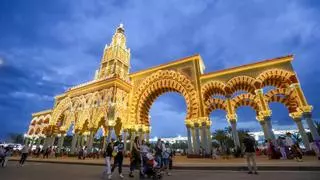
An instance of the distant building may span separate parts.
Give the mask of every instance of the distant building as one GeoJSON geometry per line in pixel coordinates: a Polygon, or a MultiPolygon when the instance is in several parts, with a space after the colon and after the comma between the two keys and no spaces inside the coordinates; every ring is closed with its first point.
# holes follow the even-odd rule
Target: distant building
{"type": "MultiPolygon", "coordinates": [[[[169,142],[171,144],[181,142],[187,142],[188,138],[185,136],[179,136],[181,135],[174,137],[168,137],[164,138],[155,136],[149,140],[152,144],[153,143],[157,142],[158,138],[162,138],[160,139],[165,142],[169,142]]],[[[258,143],[259,144],[263,144],[265,140],[263,131],[256,131],[254,132],[249,132],[249,134],[253,136],[258,143]]],[[[273,128],[273,131],[277,139],[280,136],[284,136],[289,132],[292,134],[297,134],[300,132],[297,130],[274,130],[273,128]]],[[[309,129],[305,129],[306,132],[310,132],[310,130],[309,129]]]]}
{"type": "MultiPolygon", "coordinates": [[[[180,135],[176,137],[169,137],[165,138],[159,137],[160,138],[165,142],[169,142],[171,144],[181,142],[187,142],[188,138],[186,137],[180,136],[180,135]]],[[[154,137],[149,140],[152,144],[153,143],[157,142],[158,138],[158,137],[154,136],[156,137],[154,137]]]]}
{"type": "MultiPolygon", "coordinates": [[[[263,131],[257,131],[255,132],[249,132],[250,135],[254,136],[255,140],[258,141],[258,144],[263,144],[265,140],[264,134],[263,131]]],[[[280,136],[285,136],[286,134],[286,133],[290,132],[292,134],[298,134],[299,132],[299,130],[274,130],[273,128],[273,131],[277,139],[280,136]]],[[[309,129],[305,129],[306,132],[310,132],[310,130],[309,129]]]]}

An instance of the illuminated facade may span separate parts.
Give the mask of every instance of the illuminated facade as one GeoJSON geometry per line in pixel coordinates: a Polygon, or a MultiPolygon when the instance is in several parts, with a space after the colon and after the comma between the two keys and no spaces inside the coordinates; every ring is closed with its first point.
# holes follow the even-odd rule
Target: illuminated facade
{"type": "MultiPolygon", "coordinates": [[[[103,131],[104,141],[102,148],[104,149],[106,142],[110,140],[112,134],[123,136],[123,140],[131,140],[136,136],[148,139],[151,128],[149,114],[150,107],[157,97],[167,92],[177,92],[183,96],[187,105],[185,123],[187,131],[189,154],[198,154],[201,146],[209,153],[211,149],[211,135],[210,131],[211,121],[209,117],[211,112],[220,109],[226,111],[226,117],[232,128],[234,141],[237,146],[241,145],[236,130],[237,126],[237,108],[241,106],[251,106],[256,112],[256,118],[260,123],[265,136],[270,139],[276,138],[272,130],[271,117],[272,112],[269,107],[270,102],[279,102],[286,106],[290,115],[296,123],[307,148],[308,140],[301,120],[306,119],[314,139],[320,139],[311,118],[312,107],[308,103],[301,88],[296,74],[291,64],[294,56],[286,56],[263,61],[251,64],[209,73],[204,73],[205,67],[200,55],[195,55],[137,72],[129,74],[130,64],[130,50],[126,46],[126,39],[123,26],[120,25],[113,36],[111,43],[105,47],[99,68],[96,72],[95,77],[92,81],[70,88],[65,92],[55,97],[54,107],[50,110],[43,111],[32,114],[32,118],[27,135],[28,143],[44,143],[45,147],[53,145],[57,137],[59,138],[57,146],[62,147],[64,137],[69,128],[73,126],[73,137],[71,151],[73,152],[78,148],[85,145],[91,150],[94,136],[100,127],[103,131]],[[272,86],[268,92],[264,92],[263,88],[272,86]]],[[[129,150],[130,146],[125,148],[129,150]]]]}

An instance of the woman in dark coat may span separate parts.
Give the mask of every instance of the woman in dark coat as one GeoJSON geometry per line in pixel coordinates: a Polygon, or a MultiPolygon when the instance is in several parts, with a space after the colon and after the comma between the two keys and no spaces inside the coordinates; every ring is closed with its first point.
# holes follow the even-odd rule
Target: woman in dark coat
{"type": "Polygon", "coordinates": [[[131,156],[130,162],[131,160],[130,167],[130,172],[129,176],[132,177],[134,177],[133,173],[136,168],[140,168],[141,159],[140,154],[140,147],[139,138],[137,135],[134,140],[133,149],[132,147],[131,156]]]}

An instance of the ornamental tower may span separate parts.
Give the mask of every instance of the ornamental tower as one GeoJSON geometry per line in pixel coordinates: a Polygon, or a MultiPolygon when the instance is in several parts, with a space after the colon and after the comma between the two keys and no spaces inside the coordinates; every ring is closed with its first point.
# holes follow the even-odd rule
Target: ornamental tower
{"type": "Polygon", "coordinates": [[[126,47],[126,37],[124,33],[124,29],[123,24],[120,24],[112,38],[112,40],[109,46],[106,44],[101,62],[99,69],[97,70],[95,75],[95,79],[105,79],[115,77],[117,77],[127,82],[129,81],[130,58],[130,49],[126,47]]]}

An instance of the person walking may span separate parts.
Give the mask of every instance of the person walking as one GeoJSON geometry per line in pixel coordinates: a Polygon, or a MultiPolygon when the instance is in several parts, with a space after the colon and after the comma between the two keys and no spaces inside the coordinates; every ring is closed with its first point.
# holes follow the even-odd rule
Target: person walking
{"type": "Polygon", "coordinates": [[[297,143],[293,145],[291,149],[292,151],[293,157],[297,162],[301,162],[303,161],[302,159],[303,155],[302,157],[303,154],[300,148],[298,143],[297,143]]]}
{"type": "Polygon", "coordinates": [[[13,148],[9,147],[6,147],[5,149],[3,162],[2,163],[2,167],[6,167],[7,165],[7,163],[9,159],[12,155],[13,148]]]}
{"type": "Polygon", "coordinates": [[[139,136],[136,136],[134,140],[133,147],[131,152],[131,156],[130,169],[129,177],[134,177],[134,171],[136,168],[140,168],[141,159],[140,154],[140,149],[139,136]]]}
{"type": "Polygon", "coordinates": [[[123,174],[122,173],[122,168],[124,156],[124,143],[122,142],[122,138],[123,137],[119,136],[118,140],[114,145],[114,152],[116,152],[115,158],[114,159],[114,163],[111,170],[111,173],[113,173],[115,168],[117,167],[115,166],[118,166],[118,170],[120,178],[124,178],[123,174]]]}
{"type": "Polygon", "coordinates": [[[84,161],[87,156],[88,154],[87,146],[85,146],[83,150],[83,154],[82,158],[84,161]]]}
{"type": "Polygon", "coordinates": [[[21,167],[25,165],[24,164],[28,156],[29,152],[29,147],[26,145],[25,144],[21,151],[21,158],[19,162],[19,166],[21,167]]]}
{"type": "Polygon", "coordinates": [[[141,142],[140,149],[141,165],[141,175],[144,175],[145,173],[145,165],[146,165],[145,163],[147,162],[144,161],[147,156],[148,152],[149,152],[149,148],[146,143],[145,140],[142,140],[141,142]]]}
{"type": "Polygon", "coordinates": [[[290,157],[294,155],[292,154],[290,154],[290,149],[292,153],[292,149],[295,143],[294,142],[292,138],[292,136],[290,132],[288,132],[287,134],[286,132],[285,142],[285,146],[287,158],[291,159],[294,157],[290,157]]]}
{"type": "Polygon", "coordinates": [[[169,164],[170,160],[172,157],[172,151],[170,147],[168,141],[165,145],[162,155],[163,167],[164,170],[167,174],[169,177],[171,174],[171,172],[169,170],[169,164]]]}
{"type": "Polygon", "coordinates": [[[254,174],[258,174],[257,172],[257,168],[255,158],[255,140],[248,134],[247,133],[243,141],[243,142],[245,149],[246,160],[247,162],[249,171],[248,174],[252,174],[254,170],[254,174]]]}
{"type": "Polygon", "coordinates": [[[80,159],[81,160],[83,156],[84,152],[82,146],[79,150],[78,155],[78,159],[80,159]]]}
{"type": "Polygon", "coordinates": [[[111,163],[113,148],[113,143],[114,139],[112,139],[111,142],[108,143],[106,150],[104,154],[105,161],[106,165],[106,167],[103,173],[103,177],[104,177],[106,173],[108,175],[108,179],[111,179],[112,178],[111,171],[111,163]]]}
{"type": "Polygon", "coordinates": [[[277,145],[278,143],[281,155],[281,159],[286,160],[284,159],[288,159],[287,158],[286,152],[285,147],[286,149],[285,145],[284,138],[280,137],[278,139],[277,145]]]}
{"type": "Polygon", "coordinates": [[[44,160],[46,157],[48,160],[50,153],[51,155],[52,147],[51,146],[47,148],[44,150],[44,154],[43,156],[44,160]]]}
{"type": "Polygon", "coordinates": [[[157,163],[158,163],[161,168],[162,166],[162,157],[163,147],[163,143],[160,138],[159,138],[155,147],[155,159],[157,163]]]}

